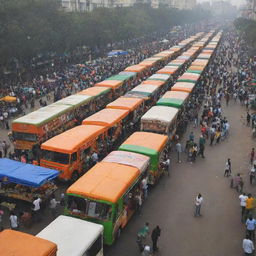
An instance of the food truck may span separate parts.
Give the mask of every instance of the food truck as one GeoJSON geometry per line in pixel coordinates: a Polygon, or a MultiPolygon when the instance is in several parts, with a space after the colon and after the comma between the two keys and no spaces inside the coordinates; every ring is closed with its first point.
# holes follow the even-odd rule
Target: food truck
{"type": "Polygon", "coordinates": [[[66,193],[67,197],[67,205],[65,209],[65,214],[71,216],[100,224],[104,226],[104,243],[110,245],[120,236],[122,230],[126,225],[136,210],[136,196],[142,193],[141,182],[147,172],[149,162],[149,158],[144,155],[126,152],[124,154],[114,151],[101,162],[97,164],[67,189],[66,193]]]}
{"type": "Polygon", "coordinates": [[[17,231],[7,229],[1,232],[0,233],[0,246],[1,256],[57,256],[57,245],[54,243],[45,239],[40,238],[32,235],[17,231]]]}
{"type": "Polygon", "coordinates": [[[148,183],[152,185],[156,184],[161,175],[163,171],[159,164],[166,160],[167,154],[169,148],[168,137],[165,135],[147,132],[134,132],[119,148],[119,150],[137,153],[150,157],[150,166],[148,178],[148,183]]]}
{"type": "Polygon", "coordinates": [[[98,224],[75,218],[67,216],[61,215],[58,217],[36,235],[36,237],[48,240],[52,242],[57,245],[57,256],[103,256],[103,226],[98,224]]]}
{"type": "Polygon", "coordinates": [[[142,116],[141,121],[141,131],[153,132],[156,133],[167,135],[171,141],[175,134],[177,125],[177,118],[179,111],[179,109],[173,107],[161,106],[154,106],[150,109],[142,116]]]}
{"type": "Polygon", "coordinates": [[[34,201],[35,197],[39,197],[43,200],[41,201],[45,201],[57,190],[57,186],[53,183],[54,179],[58,177],[59,172],[55,170],[41,167],[30,164],[25,164],[18,161],[11,160],[6,158],[0,158],[0,173],[1,187],[0,189],[1,205],[13,210],[17,204],[25,207],[31,209],[31,203],[34,201]]]}
{"type": "Polygon", "coordinates": [[[93,164],[91,157],[94,152],[103,152],[107,150],[106,135],[107,131],[105,127],[96,125],[80,125],[69,130],[52,138],[41,145],[42,155],[40,162],[40,165],[44,167],[53,168],[60,172],[59,179],[66,181],[70,180],[74,182],[79,176],[87,171],[93,164]]]}

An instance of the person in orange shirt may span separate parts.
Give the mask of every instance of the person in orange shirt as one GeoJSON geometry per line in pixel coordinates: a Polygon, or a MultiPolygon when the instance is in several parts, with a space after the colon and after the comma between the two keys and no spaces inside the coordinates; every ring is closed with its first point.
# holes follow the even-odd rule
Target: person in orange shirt
{"type": "Polygon", "coordinates": [[[245,219],[246,219],[250,216],[252,216],[253,211],[255,207],[254,206],[254,200],[255,200],[250,193],[249,195],[248,193],[248,197],[246,201],[246,205],[245,210],[246,210],[245,215],[245,219]]]}

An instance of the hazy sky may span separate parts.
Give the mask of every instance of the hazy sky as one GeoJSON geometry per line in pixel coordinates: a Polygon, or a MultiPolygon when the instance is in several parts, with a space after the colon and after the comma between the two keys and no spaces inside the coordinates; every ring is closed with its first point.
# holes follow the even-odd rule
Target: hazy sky
{"type": "MultiPolygon", "coordinates": [[[[226,0],[224,1],[228,1],[232,3],[233,4],[237,5],[238,6],[245,3],[247,1],[243,0],[226,0]]],[[[197,2],[200,2],[209,1],[209,0],[197,0],[197,2]]],[[[211,1],[213,0],[210,0],[211,1]]]]}

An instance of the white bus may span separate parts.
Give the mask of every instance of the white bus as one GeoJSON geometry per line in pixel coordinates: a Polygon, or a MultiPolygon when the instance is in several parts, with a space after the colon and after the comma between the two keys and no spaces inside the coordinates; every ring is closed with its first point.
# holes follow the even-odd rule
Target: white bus
{"type": "Polygon", "coordinates": [[[57,244],[57,256],[103,256],[103,226],[101,225],[75,218],[61,215],[52,222],[39,233],[36,236],[48,240],[57,244]]]}

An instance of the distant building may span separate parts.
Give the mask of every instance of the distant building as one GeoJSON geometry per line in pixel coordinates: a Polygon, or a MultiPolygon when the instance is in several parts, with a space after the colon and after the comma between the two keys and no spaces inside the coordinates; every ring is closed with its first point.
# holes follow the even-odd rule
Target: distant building
{"type": "Polygon", "coordinates": [[[68,11],[76,11],[81,12],[86,11],[90,11],[96,8],[103,7],[109,8],[118,7],[127,7],[132,6],[136,4],[150,4],[153,8],[157,8],[161,5],[166,6],[173,8],[184,9],[191,9],[195,8],[197,1],[198,0],[61,0],[61,5],[63,10],[68,11]]]}
{"type": "Polygon", "coordinates": [[[247,0],[245,5],[242,10],[243,11],[242,14],[243,17],[251,19],[256,20],[256,0],[247,0]]]}

